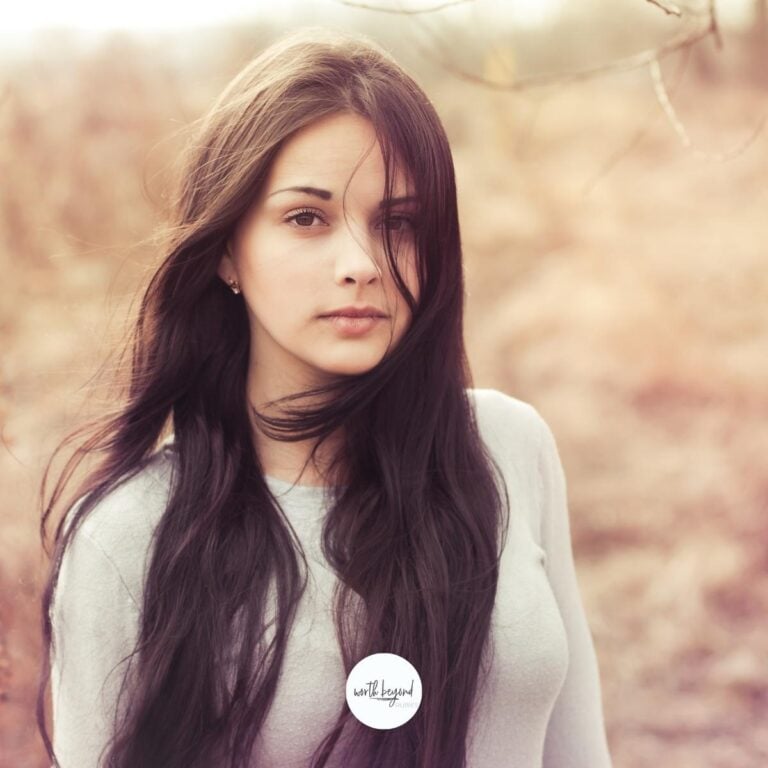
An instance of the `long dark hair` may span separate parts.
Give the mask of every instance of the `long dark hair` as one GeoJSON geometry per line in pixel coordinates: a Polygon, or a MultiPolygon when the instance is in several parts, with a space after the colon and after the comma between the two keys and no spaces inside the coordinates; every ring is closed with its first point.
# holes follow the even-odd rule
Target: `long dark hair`
{"type": "Polygon", "coordinates": [[[125,717],[115,728],[105,764],[114,768],[245,766],[272,700],[295,610],[306,584],[306,560],[266,482],[253,439],[246,392],[250,329],[244,304],[216,274],[229,237],[263,183],[276,152],[292,133],[324,116],[347,110],[368,118],[375,129],[387,170],[385,196],[390,196],[395,169],[407,170],[421,205],[416,233],[420,297],[416,303],[399,275],[388,234],[385,251],[395,280],[412,310],[412,321],[401,341],[372,369],[284,399],[309,398],[311,407],[285,406],[282,417],[259,417],[275,439],[322,441],[344,429],[333,463],[345,481],[336,488],[323,523],[322,550],[339,579],[334,599],[336,626],[346,672],[371,652],[392,652],[407,658],[422,676],[423,700],[415,716],[399,728],[378,731],[359,723],[346,706],[315,753],[312,766],[324,766],[331,755],[349,767],[458,768],[465,765],[465,744],[474,703],[486,666],[501,547],[507,531],[509,499],[501,475],[480,436],[471,398],[471,375],[463,343],[464,282],[453,163],[447,138],[434,108],[418,85],[376,44],[362,36],[307,27],[272,44],[236,76],[207,115],[189,146],[163,260],[146,287],[129,347],[132,363],[124,403],[105,417],[65,437],[48,462],[42,484],[41,538],[46,545],[46,522],[74,470],[86,454],[102,457],[65,506],[74,524],[56,527],[51,571],[42,595],[43,663],[36,715],[50,757],[56,761],[46,729],[43,701],[50,676],[51,606],[62,555],[80,523],[107,493],[143,469],[172,429],[173,484],[157,529],[143,596],[135,668],[125,717]],[[63,470],[47,504],[44,489],[53,458],[72,438],[87,435],[63,470]],[[222,649],[238,647],[233,687],[226,685],[222,649]],[[277,596],[275,617],[267,612],[272,582],[277,596]],[[239,647],[234,645],[236,617],[245,629],[239,647]],[[264,638],[273,617],[275,627],[269,644],[264,638]]]}

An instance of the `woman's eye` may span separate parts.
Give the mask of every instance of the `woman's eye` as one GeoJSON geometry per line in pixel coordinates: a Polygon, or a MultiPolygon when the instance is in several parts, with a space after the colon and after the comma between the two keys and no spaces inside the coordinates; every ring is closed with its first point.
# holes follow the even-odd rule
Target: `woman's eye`
{"type": "Polygon", "coordinates": [[[301,210],[287,217],[284,221],[293,222],[300,228],[313,228],[312,221],[316,219],[323,221],[322,217],[316,212],[312,210],[301,210]]]}
{"type": "Polygon", "coordinates": [[[405,231],[413,226],[413,222],[409,217],[401,216],[393,216],[384,220],[384,222],[391,231],[405,231]]]}

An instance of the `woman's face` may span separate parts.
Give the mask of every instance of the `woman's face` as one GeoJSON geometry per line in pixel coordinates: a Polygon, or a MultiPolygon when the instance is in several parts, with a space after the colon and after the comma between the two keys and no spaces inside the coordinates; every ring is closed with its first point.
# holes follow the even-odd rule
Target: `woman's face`
{"type": "MultiPolygon", "coordinates": [[[[371,123],[358,115],[345,112],[323,118],[297,132],[281,148],[274,161],[260,195],[239,225],[230,244],[231,257],[223,256],[218,272],[224,280],[237,279],[248,311],[251,330],[251,361],[259,370],[309,384],[342,375],[362,374],[381,361],[390,345],[395,348],[411,320],[409,307],[397,289],[384,252],[384,227],[389,227],[399,270],[412,295],[418,300],[415,237],[411,222],[416,212],[416,200],[394,202],[387,208],[381,208],[385,179],[384,161],[371,123]],[[329,313],[352,306],[370,306],[385,316],[376,319],[355,321],[326,317],[329,313]]],[[[393,199],[413,195],[399,171],[394,181],[393,199]]]]}

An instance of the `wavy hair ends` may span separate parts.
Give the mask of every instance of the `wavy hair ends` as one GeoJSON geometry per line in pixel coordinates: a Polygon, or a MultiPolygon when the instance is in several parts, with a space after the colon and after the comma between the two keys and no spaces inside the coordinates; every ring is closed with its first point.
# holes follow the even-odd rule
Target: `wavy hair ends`
{"type": "MultiPolygon", "coordinates": [[[[409,329],[395,349],[371,370],[285,399],[288,403],[306,398],[311,406],[284,408],[285,417],[258,416],[275,439],[323,441],[342,426],[344,438],[333,463],[345,486],[329,497],[322,530],[322,551],[338,578],[332,606],[345,673],[362,657],[385,650],[406,657],[421,675],[424,697],[417,715],[398,729],[376,730],[358,723],[345,705],[312,757],[312,768],[339,764],[349,768],[463,768],[474,702],[483,677],[509,500],[501,476],[480,436],[470,394],[471,376],[463,341],[464,284],[453,163],[445,131],[427,96],[384,50],[364,36],[309,27],[275,42],[235,76],[197,128],[180,178],[165,252],[143,295],[129,346],[131,363],[124,402],[94,425],[59,478],[49,503],[42,503],[41,535],[73,468],[88,454],[104,455],[73,496],[81,500],[70,528],[56,527],[50,574],[42,595],[43,663],[36,717],[50,757],[57,763],[43,716],[52,632],[50,613],[61,560],[77,527],[115,487],[145,468],[172,427],[173,447],[165,450],[173,469],[167,505],[155,531],[140,613],[139,637],[120,698],[130,702],[116,723],[103,763],[110,768],[258,767],[255,744],[274,697],[293,619],[307,583],[307,561],[291,527],[267,485],[251,431],[246,390],[250,338],[246,310],[217,276],[216,268],[230,236],[261,187],[278,149],[295,131],[324,116],[349,109],[371,120],[387,167],[386,196],[397,169],[406,170],[420,202],[417,248],[420,294],[409,329]]],[[[385,250],[394,275],[399,277],[390,241],[385,250]]]]}

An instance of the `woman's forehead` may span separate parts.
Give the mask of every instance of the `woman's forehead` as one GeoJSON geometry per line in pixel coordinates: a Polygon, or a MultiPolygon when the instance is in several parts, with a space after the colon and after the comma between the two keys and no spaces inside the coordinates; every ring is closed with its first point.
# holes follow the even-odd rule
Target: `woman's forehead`
{"type": "MultiPolygon", "coordinates": [[[[382,198],[385,181],[385,161],[373,125],[364,117],[351,113],[341,113],[323,118],[301,129],[287,140],[273,161],[266,183],[265,195],[272,195],[281,190],[298,190],[305,188],[325,190],[339,199],[348,183],[351,194],[382,198]]],[[[414,194],[401,165],[395,163],[392,196],[396,197],[414,194]]]]}

